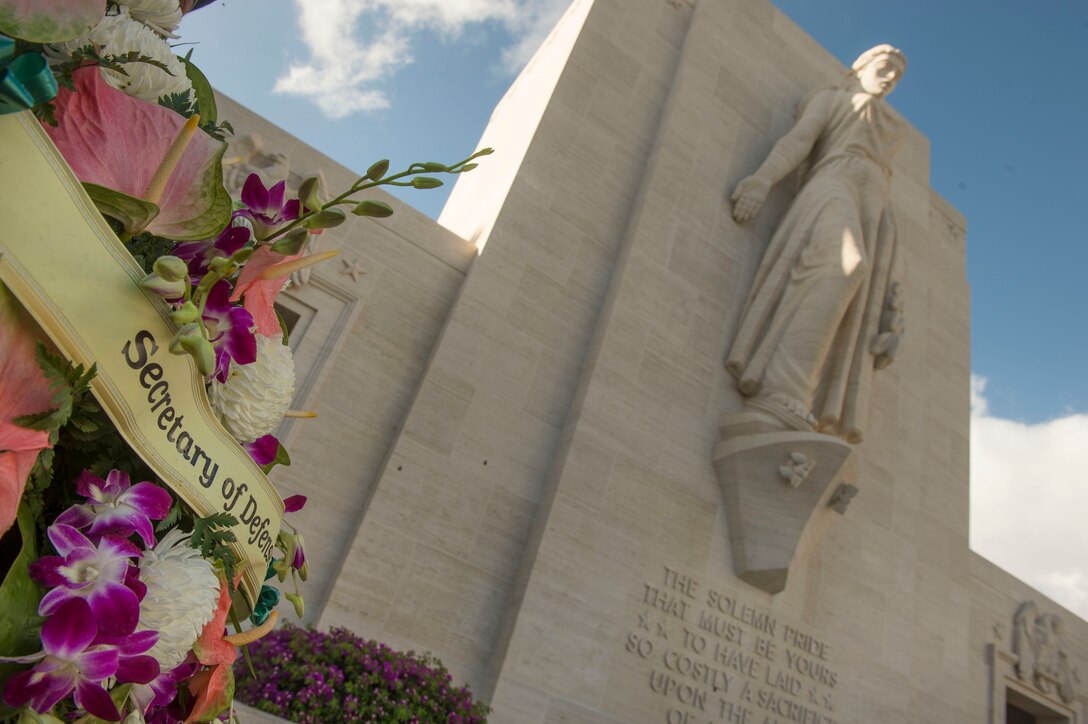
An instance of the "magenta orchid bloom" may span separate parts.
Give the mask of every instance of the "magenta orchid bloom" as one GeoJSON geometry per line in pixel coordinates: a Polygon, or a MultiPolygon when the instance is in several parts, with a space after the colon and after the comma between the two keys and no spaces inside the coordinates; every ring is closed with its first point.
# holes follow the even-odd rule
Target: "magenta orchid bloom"
{"type": "MultiPolygon", "coordinates": [[[[163,671],[155,678],[148,682],[135,684],[131,690],[131,699],[146,716],[152,708],[166,707],[175,701],[178,692],[177,684],[192,677],[200,667],[195,663],[183,663],[169,671],[163,671]]],[[[181,721],[175,718],[167,719],[172,722],[181,721]]],[[[165,716],[165,712],[161,712],[160,716],[165,716]]],[[[147,720],[152,720],[148,715],[147,720]]]]}
{"type": "Polygon", "coordinates": [[[269,434],[261,437],[249,443],[242,443],[242,447],[246,450],[257,464],[262,466],[267,465],[273,462],[279,449],[279,440],[273,435],[269,434]]]}
{"type": "Polygon", "coordinates": [[[24,663],[37,662],[33,669],[13,675],[4,688],[4,701],[13,708],[28,706],[38,713],[45,713],[73,691],[75,704],[94,716],[116,722],[122,717],[101,683],[118,673],[120,654],[116,648],[94,645],[98,630],[95,615],[86,601],[74,597],[56,608],[55,614],[45,622],[41,632],[43,651],[32,656],[4,659],[24,663]]]}
{"type": "Polygon", "coordinates": [[[78,493],[88,499],[86,504],[72,506],[56,519],[56,523],[86,530],[86,534],[93,542],[107,534],[125,538],[137,532],[147,549],[156,545],[151,520],[161,520],[168,515],[172,502],[171,496],[166,490],[151,482],[141,482],[131,486],[128,474],[120,470],[112,470],[104,480],[85,470],[76,481],[75,486],[78,493]]]}
{"type": "Polygon", "coordinates": [[[298,218],[300,210],[299,199],[291,199],[284,203],[285,181],[280,181],[267,190],[257,174],[250,174],[244,184],[241,195],[241,200],[247,208],[239,213],[252,221],[255,237],[259,240],[265,240],[279,227],[298,218]]]}
{"type": "Polygon", "coordinates": [[[44,556],[30,566],[31,577],[51,589],[41,600],[38,611],[43,616],[53,615],[69,601],[80,598],[87,603],[99,628],[104,634],[125,635],[134,632],[139,616],[139,596],[124,584],[131,565],[131,558],[140,556],[140,552],[134,544],[122,538],[104,534],[97,546],[81,533],[70,525],[55,523],[46,532],[59,556],[44,556]]]}
{"type": "Polygon", "coordinates": [[[119,684],[129,683],[145,685],[155,681],[160,675],[160,664],[154,657],[145,653],[153,647],[158,640],[159,632],[146,629],[126,636],[115,636],[99,633],[94,643],[114,649],[118,655],[118,663],[115,678],[119,684]]]}
{"type": "Polygon", "coordinates": [[[256,339],[251,329],[254,324],[252,316],[246,309],[230,304],[230,284],[224,280],[220,280],[209,290],[203,314],[203,319],[216,353],[216,369],[213,376],[221,382],[225,382],[229,373],[230,364],[232,360],[240,364],[250,364],[256,360],[256,339]]]}
{"type": "MultiPolygon", "coordinates": [[[[175,246],[171,253],[187,263],[193,284],[199,283],[200,279],[207,273],[211,261],[215,258],[220,257],[227,258],[243,248],[250,241],[251,233],[247,226],[237,226],[230,224],[213,239],[195,242],[180,243],[175,246]]],[[[236,211],[235,216],[240,213],[236,211]]]]}

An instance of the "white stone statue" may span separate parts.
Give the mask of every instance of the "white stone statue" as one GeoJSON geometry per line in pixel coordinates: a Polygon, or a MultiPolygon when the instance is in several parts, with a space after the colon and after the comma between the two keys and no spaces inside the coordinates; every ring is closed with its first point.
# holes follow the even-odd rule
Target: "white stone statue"
{"type": "Polygon", "coordinates": [[[732,197],[734,218],[742,223],[756,216],[771,186],[798,168],[802,187],[775,232],[756,275],[726,366],[745,400],[745,410],[766,419],[768,429],[816,430],[834,434],[851,443],[861,441],[872,371],[891,363],[903,329],[901,289],[891,278],[895,252],[895,227],[890,210],[891,162],[905,135],[905,124],[883,101],[902,77],[907,62],[899,49],[881,44],[860,55],[842,86],[814,91],[799,105],[796,124],[774,147],[756,173],[740,181],[732,197]]]}
{"type": "Polygon", "coordinates": [[[1056,693],[1064,702],[1069,703],[1075,701],[1074,674],[1064,642],[1064,627],[1060,618],[1053,614],[1040,614],[1035,602],[1027,601],[1020,606],[1014,618],[1013,652],[1017,655],[1016,671],[1019,678],[1034,685],[1040,691],[1047,694],[1056,693]]]}

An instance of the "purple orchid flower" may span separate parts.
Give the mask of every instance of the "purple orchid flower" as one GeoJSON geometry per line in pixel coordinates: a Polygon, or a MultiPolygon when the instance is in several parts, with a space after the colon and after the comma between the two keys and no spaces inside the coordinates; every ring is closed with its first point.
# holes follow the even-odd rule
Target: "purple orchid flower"
{"type": "Polygon", "coordinates": [[[235,212],[231,223],[213,239],[203,241],[178,243],[172,251],[173,255],[185,261],[189,268],[192,283],[196,285],[207,272],[211,261],[218,257],[228,258],[249,243],[251,234],[247,225],[235,225],[234,220],[243,212],[235,212]]]}
{"type": "Polygon", "coordinates": [[[307,501],[307,496],[303,495],[295,495],[284,499],[285,513],[297,512],[303,508],[307,501]]]}
{"type": "Polygon", "coordinates": [[[220,280],[209,290],[203,314],[203,319],[216,353],[216,368],[213,376],[221,382],[226,382],[232,360],[240,364],[250,364],[256,360],[256,339],[252,330],[254,324],[252,316],[248,310],[230,303],[231,286],[226,280],[220,280]]]}
{"type": "MultiPolygon", "coordinates": [[[[147,716],[152,708],[166,707],[175,701],[178,692],[177,684],[190,678],[198,671],[199,665],[191,662],[187,663],[183,663],[168,671],[163,671],[155,678],[148,682],[135,684],[131,690],[132,700],[141,711],[147,716]]],[[[180,721],[175,718],[169,721],[180,721]]],[[[164,717],[166,712],[161,712],[164,717]]],[[[147,721],[152,721],[148,716],[147,721]]]]}
{"type": "Polygon", "coordinates": [[[45,713],[73,691],[76,705],[94,716],[111,721],[120,721],[120,714],[101,683],[117,674],[120,655],[116,648],[94,645],[98,631],[95,615],[86,601],[74,597],[56,608],[55,614],[44,623],[41,633],[43,651],[33,656],[3,659],[23,663],[38,662],[32,669],[13,675],[4,688],[3,698],[8,705],[17,708],[27,706],[39,713],[45,713]]]}
{"type": "Polygon", "coordinates": [[[242,447],[247,451],[258,465],[267,465],[273,462],[279,449],[279,440],[273,435],[269,434],[258,438],[252,442],[246,443],[242,443],[242,447]]]}
{"type": "Polygon", "coordinates": [[[97,546],[81,533],[70,525],[55,523],[46,532],[59,556],[44,556],[30,566],[31,577],[51,589],[41,600],[38,611],[42,615],[53,615],[69,601],[75,599],[85,599],[101,632],[112,635],[126,635],[134,632],[139,616],[139,596],[124,584],[131,565],[130,559],[140,555],[138,548],[128,540],[104,534],[97,546]]]}
{"type": "Polygon", "coordinates": [[[73,506],[61,514],[54,522],[80,529],[87,529],[86,534],[93,542],[108,534],[124,538],[137,532],[147,549],[153,547],[156,543],[151,520],[161,520],[168,515],[172,502],[171,496],[166,490],[151,482],[141,482],[131,486],[128,474],[120,470],[112,470],[105,481],[85,469],[75,483],[77,492],[87,499],[88,503],[73,506]]]}
{"type": "Polygon", "coordinates": [[[158,640],[159,632],[151,630],[145,630],[122,636],[114,636],[100,632],[93,643],[114,649],[118,654],[118,664],[115,676],[117,683],[132,683],[138,685],[146,685],[156,680],[160,675],[160,665],[156,658],[145,653],[153,647],[158,640]]]}
{"type": "Polygon", "coordinates": [[[241,200],[247,208],[240,212],[253,223],[254,235],[258,240],[265,240],[280,226],[298,218],[300,210],[299,199],[291,199],[284,203],[285,181],[280,181],[267,190],[257,174],[250,174],[243,186],[241,200]]]}

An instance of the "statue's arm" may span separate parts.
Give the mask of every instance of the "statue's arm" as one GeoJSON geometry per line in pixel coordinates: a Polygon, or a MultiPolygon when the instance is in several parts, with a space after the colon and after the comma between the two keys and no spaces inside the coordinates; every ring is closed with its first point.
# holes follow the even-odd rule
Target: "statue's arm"
{"type": "Polygon", "coordinates": [[[796,168],[811,152],[827,122],[829,104],[832,97],[830,92],[820,92],[806,106],[802,115],[789,132],[776,143],[767,158],[756,172],[742,180],[737,186],[732,196],[734,204],[733,215],[736,221],[743,222],[752,218],[758,213],[771,187],[796,168]]]}

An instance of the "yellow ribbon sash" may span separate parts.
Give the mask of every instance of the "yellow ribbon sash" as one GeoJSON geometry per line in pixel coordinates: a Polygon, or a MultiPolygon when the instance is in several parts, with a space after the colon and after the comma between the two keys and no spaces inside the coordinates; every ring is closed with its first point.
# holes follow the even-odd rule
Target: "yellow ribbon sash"
{"type": "Polygon", "coordinates": [[[0,281],[7,285],[65,356],[77,363],[99,366],[91,389],[128,444],[175,493],[201,517],[225,511],[240,520],[233,530],[238,540],[233,546],[242,571],[241,589],[249,608],[256,602],[284,513],[283,500],[258,466],[221,425],[209,405],[203,381],[189,355],[172,355],[167,349],[175,331],[164,302],[138,285],[144,273],[103,219],[52,142],[29,112],[0,116],[0,281]]]}

